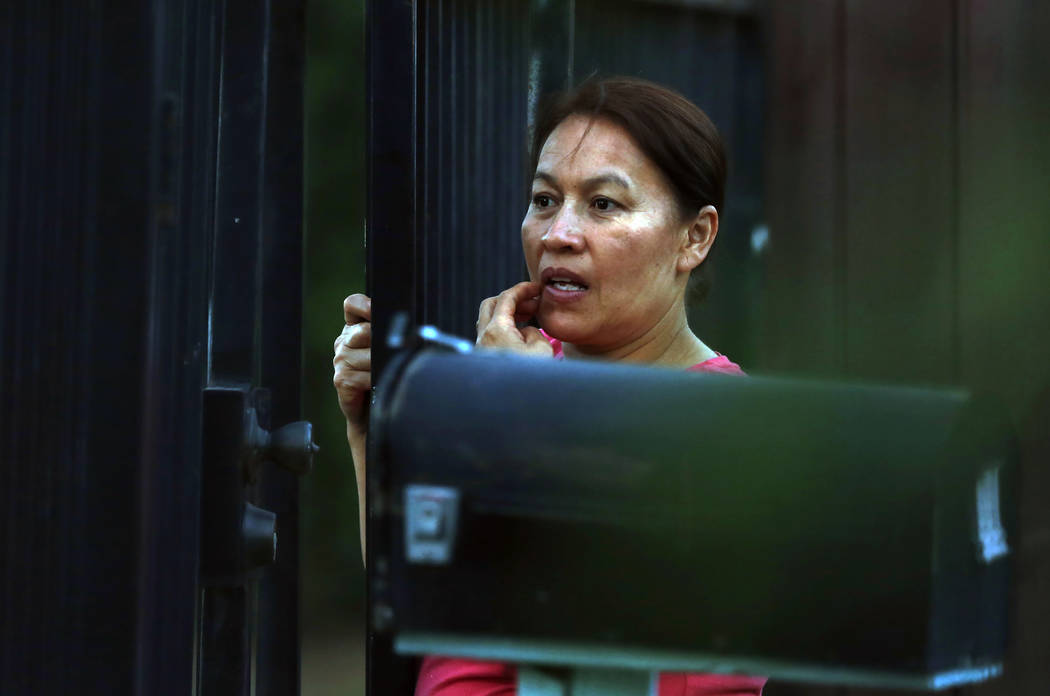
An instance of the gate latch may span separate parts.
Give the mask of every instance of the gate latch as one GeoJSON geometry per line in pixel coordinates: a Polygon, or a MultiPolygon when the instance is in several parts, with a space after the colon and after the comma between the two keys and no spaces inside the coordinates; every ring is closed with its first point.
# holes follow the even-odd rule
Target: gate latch
{"type": "Polygon", "coordinates": [[[312,440],[312,425],[308,422],[295,422],[271,432],[260,427],[249,390],[233,387],[211,387],[204,390],[201,486],[201,579],[207,585],[235,586],[244,584],[249,574],[275,561],[277,546],[277,522],[275,513],[251,504],[248,499],[250,488],[263,461],[270,461],[298,475],[311,470],[313,455],[319,450],[312,440]]]}

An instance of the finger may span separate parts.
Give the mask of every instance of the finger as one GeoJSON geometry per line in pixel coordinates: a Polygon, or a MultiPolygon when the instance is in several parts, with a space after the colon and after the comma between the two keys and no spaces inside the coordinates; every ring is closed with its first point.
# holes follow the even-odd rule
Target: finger
{"type": "Polygon", "coordinates": [[[359,324],[344,325],[340,333],[335,339],[333,348],[334,352],[338,352],[341,346],[348,345],[351,347],[366,347],[361,345],[350,345],[360,330],[356,327],[367,326],[371,327],[369,322],[363,322],[359,324]]]}
{"type": "Polygon", "coordinates": [[[365,392],[371,388],[371,373],[366,371],[360,371],[346,370],[344,371],[336,371],[333,377],[333,384],[338,391],[341,400],[346,400],[354,398],[356,396],[355,392],[365,392]]]}
{"type": "Polygon", "coordinates": [[[496,303],[496,297],[489,297],[482,301],[479,308],[479,314],[476,326],[476,330],[482,330],[491,320],[496,303]]]}
{"type": "Polygon", "coordinates": [[[371,321],[371,299],[366,295],[359,293],[355,293],[345,298],[343,305],[345,324],[352,325],[364,321],[371,321]]]}
{"type": "Polygon", "coordinates": [[[372,326],[370,322],[364,322],[356,324],[345,326],[340,334],[335,340],[334,349],[337,353],[341,345],[344,345],[350,348],[367,348],[371,346],[372,334],[372,326]]]}
{"type": "Polygon", "coordinates": [[[539,298],[529,298],[518,303],[516,308],[514,320],[519,324],[529,321],[537,312],[539,305],[539,298]]]}
{"type": "Polygon", "coordinates": [[[335,353],[338,353],[340,347],[344,345],[349,334],[350,326],[344,324],[341,331],[334,340],[333,349],[335,353]]]}
{"type": "Polygon", "coordinates": [[[539,282],[526,281],[517,284],[502,292],[497,298],[496,306],[493,311],[493,321],[513,325],[517,306],[521,302],[535,298],[539,292],[541,286],[539,282]]]}
{"type": "Polygon", "coordinates": [[[333,359],[333,366],[336,370],[345,369],[357,371],[371,371],[371,348],[355,349],[344,346],[337,351],[333,359]]]}

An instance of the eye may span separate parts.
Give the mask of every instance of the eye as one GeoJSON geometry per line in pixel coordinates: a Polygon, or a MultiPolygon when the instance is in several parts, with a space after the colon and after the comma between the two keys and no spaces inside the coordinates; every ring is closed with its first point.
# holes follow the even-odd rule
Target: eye
{"type": "Polygon", "coordinates": [[[554,202],[552,197],[546,194],[541,194],[533,195],[532,202],[533,205],[539,208],[546,208],[551,206],[554,202]]]}
{"type": "Polygon", "coordinates": [[[605,212],[614,210],[618,208],[620,205],[611,199],[604,197],[597,197],[592,201],[592,205],[600,211],[605,212]]]}

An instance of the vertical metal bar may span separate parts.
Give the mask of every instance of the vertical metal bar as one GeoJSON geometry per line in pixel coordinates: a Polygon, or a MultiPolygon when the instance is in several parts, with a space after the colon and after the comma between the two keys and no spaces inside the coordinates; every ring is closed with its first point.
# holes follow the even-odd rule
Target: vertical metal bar
{"type": "Polygon", "coordinates": [[[185,694],[193,689],[195,612],[198,596],[201,389],[202,379],[200,342],[204,332],[206,250],[212,235],[208,226],[196,222],[201,203],[193,195],[194,168],[202,159],[214,164],[214,68],[217,54],[213,40],[211,2],[207,1],[158,7],[154,20],[154,50],[156,69],[152,96],[151,195],[155,209],[148,261],[149,285],[143,399],[142,458],[138,494],[139,509],[135,694],[185,694]],[[209,129],[194,134],[192,115],[197,111],[210,117],[209,129]],[[197,80],[190,67],[195,59],[207,63],[210,68],[204,80],[197,80]]]}
{"type": "MultiPolygon", "coordinates": [[[[470,30],[463,16],[463,3],[456,0],[448,0],[446,6],[449,13],[450,28],[448,34],[450,60],[447,73],[441,77],[450,95],[449,106],[450,110],[449,129],[450,155],[447,173],[438,177],[449,182],[443,184],[450,199],[454,190],[467,190],[464,172],[464,141],[470,131],[469,114],[463,107],[464,94],[475,87],[465,78],[464,49],[470,30]]],[[[448,265],[444,270],[444,280],[442,284],[442,305],[436,318],[441,326],[455,319],[451,314],[455,298],[462,295],[461,288],[465,280],[462,253],[452,253],[448,255],[448,265]]],[[[447,229],[440,232],[450,249],[457,249],[458,232],[468,224],[464,215],[469,209],[470,205],[457,205],[455,200],[449,209],[450,223],[447,229]]]]}
{"type": "Polygon", "coordinates": [[[202,600],[201,645],[199,696],[248,696],[250,683],[250,652],[249,617],[250,591],[246,586],[225,588],[211,587],[204,590],[202,600]]]}
{"type": "MultiPolygon", "coordinates": [[[[276,428],[301,418],[300,386],[302,290],[302,192],[303,76],[305,52],[305,0],[269,0],[269,19],[267,47],[267,129],[264,142],[265,176],[262,183],[261,252],[260,385],[271,392],[270,424],[276,428]]],[[[300,690],[299,535],[299,477],[269,463],[260,474],[257,504],[277,515],[278,543],[276,563],[264,570],[259,586],[257,636],[256,696],[295,696],[300,690]]]]}
{"type": "Polygon", "coordinates": [[[367,6],[367,115],[368,149],[367,249],[368,253],[367,288],[376,305],[373,321],[374,342],[372,363],[373,373],[380,374],[390,355],[384,344],[394,310],[406,310],[417,319],[416,295],[416,201],[417,183],[416,160],[417,120],[416,3],[369,2],[367,6]]]}
{"type": "Polygon", "coordinates": [[[546,2],[542,0],[530,0],[530,26],[532,30],[530,38],[532,58],[538,66],[534,88],[529,86],[539,98],[548,93],[566,89],[571,86],[574,76],[575,11],[575,0],[564,2],[546,2]]]}
{"type": "Polygon", "coordinates": [[[259,291],[256,270],[259,265],[258,252],[262,204],[259,184],[264,165],[265,108],[262,77],[266,30],[264,15],[255,0],[224,0],[222,10],[222,45],[219,129],[219,150],[216,168],[216,205],[211,308],[211,368],[208,381],[213,384],[228,381],[253,382],[257,379],[256,325],[259,291]]]}
{"type": "MultiPolygon", "coordinates": [[[[217,9],[220,42],[219,69],[214,229],[210,260],[207,385],[235,382],[247,386],[256,376],[255,350],[256,278],[259,197],[261,89],[259,72],[263,29],[258,10],[241,7],[241,0],[221,0],[217,9]],[[240,315],[244,321],[231,321],[240,315]]],[[[250,688],[251,654],[249,624],[249,592],[246,584],[219,586],[211,585],[202,577],[198,647],[198,696],[247,696],[250,688]]],[[[208,501],[215,493],[205,480],[202,484],[202,531],[210,528],[209,509],[236,514],[239,510],[208,501]]],[[[211,465],[232,466],[229,462],[211,462],[206,431],[201,472],[206,478],[211,465]]],[[[208,571],[212,549],[202,545],[201,575],[208,571]]],[[[228,539],[226,544],[218,544],[218,552],[235,539],[228,539]]]]}
{"type": "Polygon", "coordinates": [[[460,238],[465,242],[471,232],[486,229],[487,233],[473,245],[475,252],[471,256],[470,274],[466,286],[467,295],[458,304],[460,325],[466,324],[471,310],[481,299],[480,288],[492,273],[492,250],[499,233],[499,216],[495,215],[492,197],[493,181],[485,175],[487,161],[497,149],[490,129],[492,125],[487,112],[496,96],[490,76],[493,66],[489,61],[489,47],[492,41],[491,3],[479,3],[473,9],[471,20],[474,30],[473,45],[467,47],[472,69],[471,110],[474,121],[468,146],[470,154],[469,163],[470,190],[478,192],[472,206],[472,223],[468,229],[460,231],[460,238]]]}
{"type": "Polygon", "coordinates": [[[202,422],[200,570],[202,593],[200,636],[200,678],[198,692],[199,696],[246,696],[250,685],[249,581],[242,566],[243,546],[241,533],[244,510],[244,475],[241,461],[245,443],[244,420],[248,404],[246,392],[235,388],[206,389],[203,395],[202,422]]]}
{"type": "MultiPolygon", "coordinates": [[[[433,66],[437,62],[434,57],[440,47],[440,35],[433,40],[423,34],[418,50],[423,59],[418,72],[421,99],[424,106],[424,118],[420,128],[419,155],[417,160],[424,175],[419,192],[420,216],[428,226],[434,224],[434,205],[439,199],[431,183],[435,178],[428,174],[435,165],[435,149],[433,142],[435,135],[440,134],[440,126],[436,121],[436,115],[439,109],[436,103],[441,91],[433,89],[432,80],[435,74],[433,66]]],[[[430,258],[430,247],[420,257],[419,276],[421,287],[420,303],[423,323],[430,323],[428,318],[433,294],[430,290],[431,272],[437,267],[430,258]]],[[[421,8],[421,25],[430,26],[436,15],[440,16],[440,2],[425,3],[421,8]]]]}
{"type": "MultiPolygon", "coordinates": [[[[417,253],[421,240],[417,228],[417,148],[420,134],[417,117],[418,63],[417,52],[418,10],[416,2],[384,2],[373,0],[366,4],[367,180],[367,289],[374,302],[372,370],[377,381],[392,354],[386,343],[394,311],[405,311],[414,322],[420,320],[417,253]]],[[[393,654],[387,605],[385,601],[386,536],[384,475],[374,449],[369,452],[367,491],[368,520],[367,573],[367,692],[374,696],[411,694],[416,674],[393,654]]]]}

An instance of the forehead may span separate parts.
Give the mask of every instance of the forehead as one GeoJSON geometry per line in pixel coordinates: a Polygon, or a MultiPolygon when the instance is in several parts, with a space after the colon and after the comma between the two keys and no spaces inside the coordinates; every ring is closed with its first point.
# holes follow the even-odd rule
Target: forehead
{"type": "Polygon", "coordinates": [[[644,154],[624,128],[610,121],[602,119],[593,120],[585,116],[573,115],[561,122],[550,134],[544,144],[537,162],[537,171],[543,171],[560,176],[585,176],[599,169],[613,169],[620,170],[637,183],[657,183],[662,179],[660,171],[644,154]]]}

